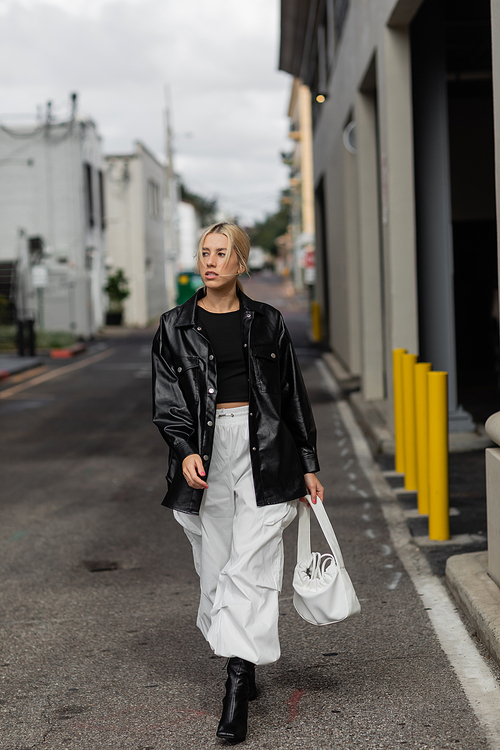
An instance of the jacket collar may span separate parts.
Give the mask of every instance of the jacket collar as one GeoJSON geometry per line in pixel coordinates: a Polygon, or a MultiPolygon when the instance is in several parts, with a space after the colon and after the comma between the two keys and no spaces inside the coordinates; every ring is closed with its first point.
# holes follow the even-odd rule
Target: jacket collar
{"type": "MultiPolygon", "coordinates": [[[[179,312],[177,319],[174,325],[175,327],[194,326],[195,322],[195,317],[197,302],[206,295],[206,287],[201,287],[195,294],[178,308],[179,312]]],[[[237,294],[240,300],[240,305],[242,309],[260,314],[264,314],[264,304],[253,300],[237,288],[237,294]]]]}

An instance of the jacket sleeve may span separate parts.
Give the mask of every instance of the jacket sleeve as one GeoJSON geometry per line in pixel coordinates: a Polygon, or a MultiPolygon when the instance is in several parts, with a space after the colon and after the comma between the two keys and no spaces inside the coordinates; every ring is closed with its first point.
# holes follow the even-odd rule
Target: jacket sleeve
{"type": "Polygon", "coordinates": [[[317,457],[316,446],[316,428],[313,415],[306,388],[289,333],[282,317],[280,315],[279,349],[280,355],[282,406],[281,417],[291,432],[298,451],[304,473],[316,472],[320,469],[317,457]]]}
{"type": "Polygon", "coordinates": [[[181,462],[189,455],[199,453],[191,438],[195,435],[196,425],[192,415],[186,404],[184,396],[180,387],[176,371],[172,364],[171,355],[165,340],[165,333],[162,320],[153,340],[152,355],[153,379],[153,420],[171,450],[175,451],[181,462]]]}

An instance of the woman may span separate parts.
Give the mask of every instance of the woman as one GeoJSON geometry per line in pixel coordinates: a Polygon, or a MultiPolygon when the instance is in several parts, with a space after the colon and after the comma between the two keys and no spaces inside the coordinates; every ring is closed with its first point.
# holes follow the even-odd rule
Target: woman
{"type": "Polygon", "coordinates": [[[296,500],[309,492],[313,502],[323,498],[323,487],[317,478],[316,433],[311,408],[290,338],[281,314],[269,305],[252,300],[244,294],[237,278],[248,269],[249,239],[243,230],[234,224],[224,222],[213,225],[203,232],[198,249],[197,268],[205,284],[190,300],[163,315],[153,345],[154,393],[154,421],[170,448],[167,495],[162,503],[171,508],[190,541],[201,590],[197,624],[216,655],[228,657],[226,691],[217,735],[235,744],[246,739],[248,702],[256,697],[255,665],[274,663],[280,656],[278,632],[278,596],[281,586],[283,560],[282,533],[296,515],[296,500]]]}

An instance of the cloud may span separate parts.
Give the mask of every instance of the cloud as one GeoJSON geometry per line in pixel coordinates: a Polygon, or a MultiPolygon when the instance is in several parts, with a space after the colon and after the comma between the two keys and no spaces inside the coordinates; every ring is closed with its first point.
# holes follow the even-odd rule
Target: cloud
{"type": "Polygon", "coordinates": [[[103,136],[105,152],[127,152],[138,138],[159,155],[164,151],[163,115],[165,85],[169,88],[175,132],[176,166],[191,189],[221,197],[221,204],[247,221],[275,208],[278,190],[286,184],[286,171],[279,159],[279,151],[286,149],[286,109],[292,80],[278,70],[279,0],[254,0],[246,4],[230,0],[59,0],[0,0],[0,91],[3,112],[34,111],[36,105],[50,99],[63,111],[71,91],[79,91],[82,111],[96,121],[103,136]]]}

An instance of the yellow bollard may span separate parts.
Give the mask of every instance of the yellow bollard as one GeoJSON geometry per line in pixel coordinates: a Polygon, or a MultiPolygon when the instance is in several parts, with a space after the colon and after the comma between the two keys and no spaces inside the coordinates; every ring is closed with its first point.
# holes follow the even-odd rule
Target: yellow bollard
{"type": "Polygon", "coordinates": [[[418,509],[420,514],[428,515],[429,511],[429,443],[428,408],[428,374],[431,369],[431,363],[416,363],[415,369],[416,425],[417,457],[418,495],[418,509]]]}
{"type": "Polygon", "coordinates": [[[415,416],[415,365],[417,361],[417,355],[411,354],[403,354],[402,359],[403,369],[404,439],[405,473],[405,489],[410,490],[418,490],[417,465],[416,429],[415,416]]]}
{"type": "Polygon", "coordinates": [[[429,434],[429,539],[439,541],[450,539],[449,526],[449,490],[448,467],[448,416],[447,393],[447,372],[428,372],[429,434]]]}
{"type": "Polygon", "coordinates": [[[320,342],[322,337],[321,330],[321,311],[319,303],[317,301],[313,301],[311,304],[312,336],[313,340],[316,342],[320,342]]]}
{"type": "Polygon", "coordinates": [[[404,414],[403,397],[402,374],[402,355],[408,351],[403,348],[398,348],[393,350],[393,390],[394,412],[395,457],[395,471],[403,474],[405,470],[404,449],[404,414]]]}

